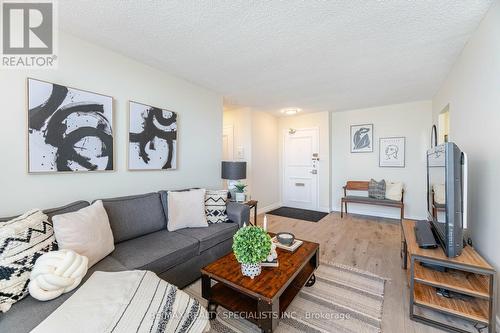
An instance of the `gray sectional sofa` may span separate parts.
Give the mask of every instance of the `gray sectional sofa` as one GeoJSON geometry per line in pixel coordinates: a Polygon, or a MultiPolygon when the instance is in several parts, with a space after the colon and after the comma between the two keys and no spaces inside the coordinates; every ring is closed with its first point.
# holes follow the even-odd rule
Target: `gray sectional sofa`
{"type": "MultiPolygon", "coordinates": [[[[96,271],[150,270],[165,280],[181,288],[185,287],[200,277],[200,269],[206,265],[231,251],[233,235],[244,222],[249,222],[249,206],[228,201],[227,211],[230,221],[226,223],[213,224],[208,227],[183,229],[172,232],[167,231],[167,191],[162,192],[108,199],[101,199],[107,212],[115,242],[115,250],[108,256],[89,269],[84,281],[96,271]]],[[[0,315],[0,332],[18,333],[28,332],[35,327],[75,292],[73,291],[48,302],[41,302],[29,296],[13,305],[9,311],[0,315]]],[[[78,210],[89,205],[87,201],[78,201],[63,207],[45,210],[49,217],[78,210]]],[[[0,218],[0,223],[10,218],[0,218]]]]}

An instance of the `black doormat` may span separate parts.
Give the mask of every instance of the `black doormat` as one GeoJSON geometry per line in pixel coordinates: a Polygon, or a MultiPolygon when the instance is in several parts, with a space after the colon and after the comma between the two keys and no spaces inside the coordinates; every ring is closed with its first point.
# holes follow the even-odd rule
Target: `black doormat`
{"type": "Polygon", "coordinates": [[[266,213],[268,214],[280,216],[290,218],[298,219],[311,222],[317,222],[324,218],[324,217],[328,215],[327,213],[317,211],[300,209],[296,208],[286,207],[281,207],[266,213]]]}

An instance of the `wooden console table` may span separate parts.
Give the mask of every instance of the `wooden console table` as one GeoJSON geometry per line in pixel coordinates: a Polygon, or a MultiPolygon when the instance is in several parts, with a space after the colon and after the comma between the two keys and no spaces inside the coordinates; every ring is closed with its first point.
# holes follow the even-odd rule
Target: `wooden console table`
{"type": "Polygon", "coordinates": [[[415,313],[415,307],[419,307],[467,320],[472,323],[478,328],[488,328],[488,333],[495,333],[494,295],[495,291],[495,270],[470,246],[464,247],[462,254],[455,258],[448,258],[440,247],[433,249],[423,249],[418,246],[414,231],[415,221],[403,220],[402,225],[402,240],[401,253],[403,268],[407,270],[408,282],[410,290],[410,296],[409,313],[412,320],[418,321],[447,331],[464,333],[469,331],[415,313]],[[436,288],[441,288],[471,297],[467,299],[457,298],[447,298],[436,293],[436,288]],[[425,267],[420,264],[432,264],[446,267],[446,271],[442,272],[425,267]],[[407,263],[411,264],[408,271],[407,263]]]}

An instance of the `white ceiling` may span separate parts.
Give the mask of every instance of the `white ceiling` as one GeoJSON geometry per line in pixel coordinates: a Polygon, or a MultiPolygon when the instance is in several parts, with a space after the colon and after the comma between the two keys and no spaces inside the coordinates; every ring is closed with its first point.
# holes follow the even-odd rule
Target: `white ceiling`
{"type": "Polygon", "coordinates": [[[307,111],[341,110],[381,105],[432,98],[471,34],[475,30],[491,4],[492,0],[417,0],[369,1],[353,0],[331,1],[249,1],[245,0],[219,1],[135,1],[113,0],[99,1],[65,0],[59,2],[60,29],[221,93],[230,103],[274,112],[283,107],[300,107],[307,111]]]}

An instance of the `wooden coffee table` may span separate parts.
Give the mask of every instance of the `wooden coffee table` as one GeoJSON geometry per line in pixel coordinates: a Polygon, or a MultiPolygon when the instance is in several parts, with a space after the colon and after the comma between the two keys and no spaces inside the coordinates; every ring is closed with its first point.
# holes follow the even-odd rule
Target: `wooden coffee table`
{"type": "Polygon", "coordinates": [[[313,285],[315,280],[314,271],[319,265],[319,244],[306,241],[293,253],[277,248],[279,267],[273,268],[263,267],[261,274],[253,279],[242,275],[240,266],[233,253],[231,253],[208,265],[201,270],[202,276],[202,295],[208,302],[208,309],[211,319],[215,319],[217,306],[219,305],[257,324],[263,332],[272,332],[276,327],[280,318],[294,298],[304,285],[309,286],[313,285]]]}

